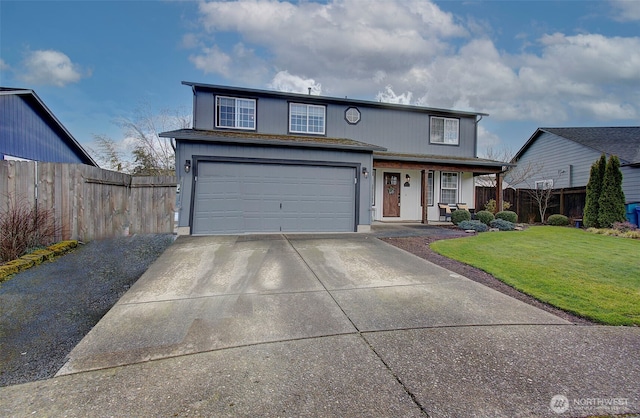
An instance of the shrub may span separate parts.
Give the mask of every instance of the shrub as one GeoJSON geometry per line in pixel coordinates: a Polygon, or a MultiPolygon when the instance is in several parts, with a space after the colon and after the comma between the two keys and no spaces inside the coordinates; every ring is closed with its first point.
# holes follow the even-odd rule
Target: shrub
{"type": "Polygon", "coordinates": [[[634,231],[638,229],[638,227],[634,224],[627,221],[623,222],[615,222],[613,225],[613,229],[617,230],[621,232],[634,231]]]}
{"type": "Polygon", "coordinates": [[[48,245],[53,242],[57,231],[53,211],[35,207],[27,201],[23,199],[16,199],[9,196],[7,200],[7,204],[0,214],[0,261],[7,261],[16,259],[26,253],[29,249],[43,245],[48,245]]]}
{"type": "Polygon", "coordinates": [[[632,230],[628,231],[622,232],[620,236],[626,238],[636,239],[640,239],[640,230],[632,230]]]}
{"type": "Polygon", "coordinates": [[[487,225],[478,220],[472,220],[468,221],[463,221],[458,224],[458,228],[465,230],[474,230],[477,232],[484,232],[488,230],[488,229],[487,225]]]}
{"type": "Polygon", "coordinates": [[[484,210],[486,211],[480,211],[476,213],[476,218],[480,221],[486,225],[490,225],[489,224],[493,219],[494,221],[494,216],[491,212],[484,210]]]}
{"type": "Polygon", "coordinates": [[[569,221],[567,217],[563,215],[559,214],[553,214],[555,215],[550,215],[547,221],[548,225],[559,226],[565,226],[569,224],[569,221]]]}
{"type": "Polygon", "coordinates": [[[508,211],[506,210],[504,211],[498,212],[495,216],[496,219],[501,219],[509,222],[514,224],[517,223],[517,219],[518,217],[516,213],[512,211],[508,211]]]}
{"type": "Polygon", "coordinates": [[[484,206],[484,210],[489,212],[494,213],[497,211],[496,203],[495,199],[490,199],[484,206]]]}
{"type": "Polygon", "coordinates": [[[451,215],[451,219],[454,224],[457,225],[461,222],[466,220],[467,221],[471,220],[471,213],[467,210],[463,209],[459,209],[454,211],[453,211],[451,215]]]}
{"type": "Polygon", "coordinates": [[[490,224],[491,228],[496,228],[502,231],[511,231],[515,229],[515,224],[509,221],[502,219],[498,218],[491,221],[490,224]]]}
{"type": "MultiPolygon", "coordinates": [[[[488,211],[494,214],[499,211],[498,210],[497,205],[495,199],[491,199],[484,205],[484,210],[488,211]]],[[[504,201],[503,202],[503,210],[508,210],[511,206],[510,202],[504,201]]]]}

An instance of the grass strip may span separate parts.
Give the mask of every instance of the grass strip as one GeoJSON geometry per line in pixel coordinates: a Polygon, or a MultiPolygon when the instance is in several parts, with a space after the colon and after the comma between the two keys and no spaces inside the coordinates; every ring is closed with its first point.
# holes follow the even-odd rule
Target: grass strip
{"type": "Polygon", "coordinates": [[[482,233],[472,237],[437,241],[430,245],[433,250],[447,257],[458,260],[483,270],[520,291],[566,311],[608,325],[640,325],[640,240],[592,234],[580,229],[567,227],[535,226],[522,231],[482,233]]]}

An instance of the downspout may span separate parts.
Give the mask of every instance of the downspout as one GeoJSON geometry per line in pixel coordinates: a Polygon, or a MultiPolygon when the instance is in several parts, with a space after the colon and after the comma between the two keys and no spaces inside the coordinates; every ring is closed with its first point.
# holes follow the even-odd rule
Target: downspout
{"type": "Polygon", "coordinates": [[[478,118],[475,122],[475,129],[474,136],[475,134],[474,143],[474,156],[478,157],[478,151],[477,153],[478,145],[478,136],[477,131],[479,122],[483,119],[483,115],[479,115],[479,120],[478,118]]]}
{"type": "Polygon", "coordinates": [[[34,207],[35,216],[34,220],[36,231],[38,230],[38,163],[39,162],[35,161],[34,170],[34,177],[35,175],[34,184],[34,198],[35,202],[34,207]]]}

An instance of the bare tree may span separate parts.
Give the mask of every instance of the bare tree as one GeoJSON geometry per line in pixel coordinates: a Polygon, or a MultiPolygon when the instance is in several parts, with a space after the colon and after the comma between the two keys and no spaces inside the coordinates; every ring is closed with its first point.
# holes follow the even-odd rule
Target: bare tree
{"type": "Polygon", "coordinates": [[[175,150],[174,145],[169,138],[162,138],[158,135],[164,131],[187,128],[191,127],[191,116],[182,110],[174,110],[164,109],[155,114],[149,104],[144,104],[138,107],[132,118],[121,118],[116,122],[121,128],[124,136],[122,140],[116,141],[104,135],[94,136],[95,146],[92,150],[98,162],[106,168],[138,175],[173,175],[175,168],[175,150]]]}
{"type": "Polygon", "coordinates": [[[520,163],[512,172],[513,176],[509,178],[513,186],[525,186],[520,188],[525,190],[528,195],[530,196],[537,206],[541,221],[544,222],[546,213],[549,207],[553,193],[555,184],[565,172],[561,169],[555,174],[551,174],[545,171],[543,163],[538,163],[528,162],[520,167],[520,163]]]}
{"type": "Polygon", "coordinates": [[[536,182],[533,188],[528,188],[526,189],[529,194],[537,204],[540,216],[541,222],[545,223],[545,215],[548,208],[551,198],[553,190],[553,179],[549,179],[545,180],[536,182]]]}
{"type": "MultiPolygon", "coordinates": [[[[515,187],[524,183],[542,170],[537,165],[530,163],[526,164],[520,164],[514,167],[509,167],[501,174],[505,180],[501,186],[510,185],[515,187]]],[[[494,148],[490,146],[484,150],[484,158],[507,163],[512,161],[515,154],[511,148],[506,146],[499,148],[494,148]]],[[[497,186],[497,179],[495,174],[484,175],[478,176],[478,183],[486,187],[491,187],[495,189],[497,186]]],[[[502,195],[504,198],[504,190],[501,190],[502,195]]],[[[499,211],[504,208],[498,208],[495,210],[499,211]]],[[[501,203],[505,203],[503,198],[501,203]]]]}
{"type": "Polygon", "coordinates": [[[130,173],[132,168],[132,162],[126,159],[125,152],[120,143],[117,142],[105,135],[94,135],[94,145],[87,147],[90,152],[94,157],[99,166],[106,169],[121,172],[130,173]]]}
{"type": "MultiPolygon", "coordinates": [[[[511,148],[504,146],[501,148],[495,148],[491,146],[487,146],[483,154],[483,158],[490,160],[504,162],[508,162],[512,159],[514,154],[511,148]]],[[[485,175],[478,176],[478,183],[486,187],[491,187],[495,188],[497,184],[496,178],[496,174],[487,174],[485,175]]]]}

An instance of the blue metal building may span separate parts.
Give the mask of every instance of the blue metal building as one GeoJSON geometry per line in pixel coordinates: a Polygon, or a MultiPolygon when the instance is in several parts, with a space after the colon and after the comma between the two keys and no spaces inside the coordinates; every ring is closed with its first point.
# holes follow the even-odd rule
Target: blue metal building
{"type": "Polygon", "coordinates": [[[29,160],[47,162],[78,163],[97,166],[97,164],[65,127],[60,122],[46,106],[33,90],[0,87],[0,160],[12,159],[29,160]]]}

